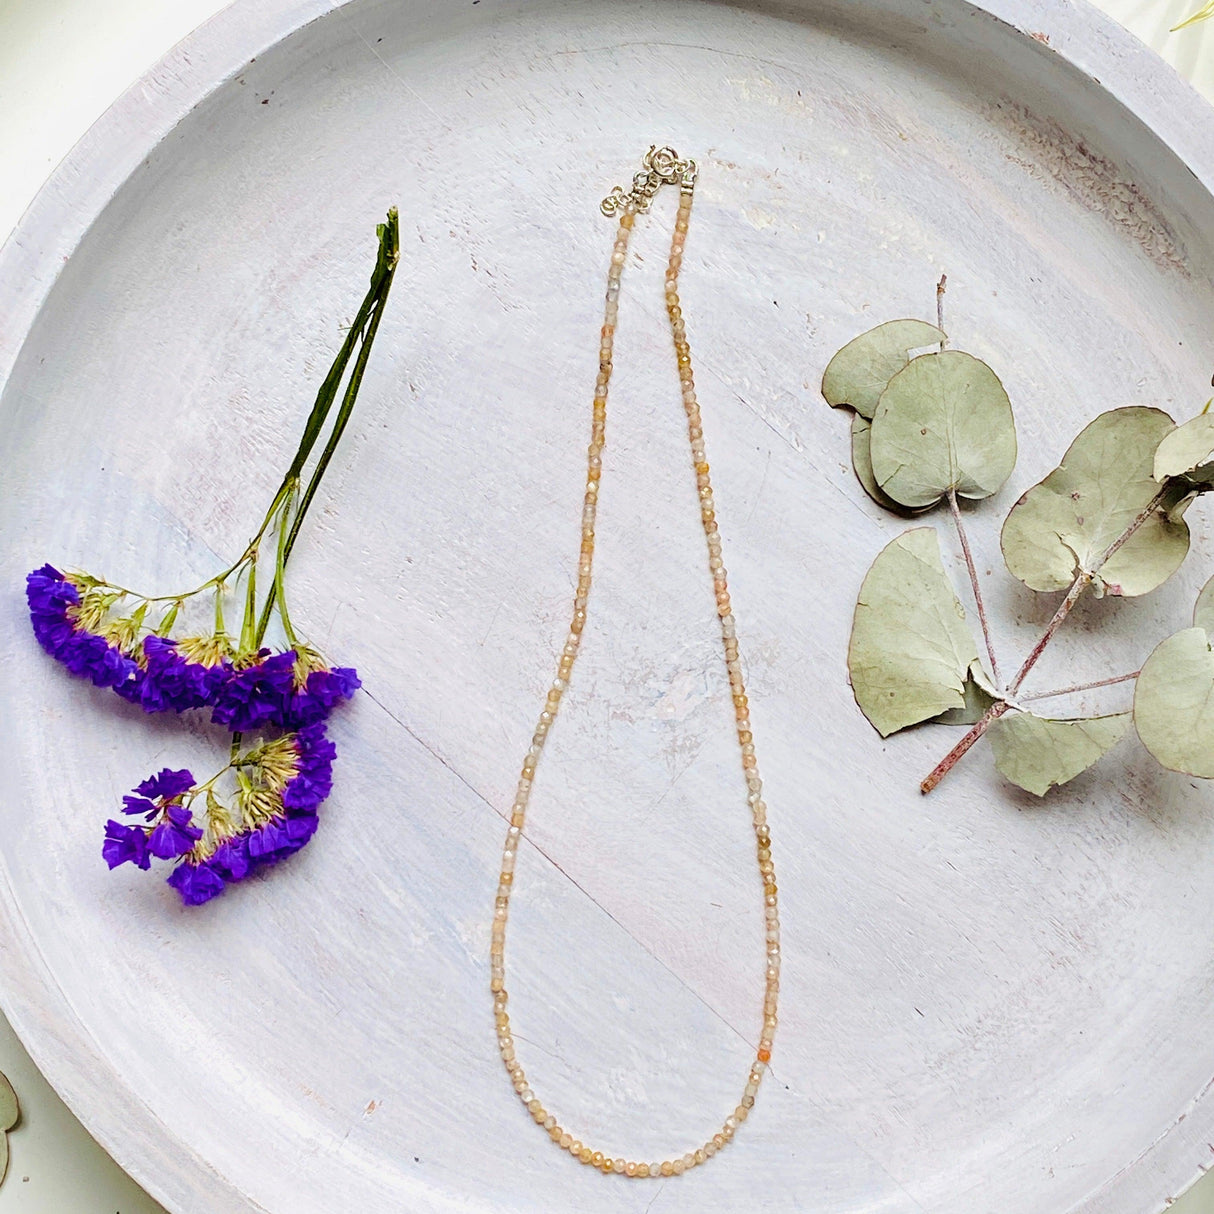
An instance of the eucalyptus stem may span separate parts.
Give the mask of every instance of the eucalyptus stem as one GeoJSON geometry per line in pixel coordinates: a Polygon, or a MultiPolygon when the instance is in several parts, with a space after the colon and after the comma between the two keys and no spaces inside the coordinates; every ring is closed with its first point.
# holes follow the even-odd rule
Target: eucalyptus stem
{"type": "MultiPolygon", "coordinates": [[[[936,287],[937,328],[944,332],[944,299],[947,283],[947,274],[942,273],[936,287]]],[[[945,336],[940,339],[939,347],[942,352],[946,347],[948,337],[945,336]]]]}
{"type": "Polygon", "coordinates": [[[987,653],[991,667],[991,674],[997,687],[1001,683],[988,619],[976,569],[960,509],[955,489],[949,488],[947,497],[965,560],[987,653]]]}
{"type": "Polygon", "coordinates": [[[1141,669],[1128,673],[1086,683],[1077,684],[1054,690],[1026,695],[1019,697],[1024,702],[1030,702],[1060,697],[1081,692],[1115,685],[1136,679],[1140,675],[1141,669]]]}
{"type": "Polygon", "coordinates": [[[1000,699],[996,700],[982,717],[952,749],[920,784],[920,793],[929,794],[987,730],[991,723],[1013,706],[1008,702],[1014,698],[1021,685],[1075,605],[1103,567],[1130,539],[1165,500],[1168,487],[1165,483],[1093,565],[1092,569],[1080,573],[1075,579],[1043,632],[1000,699]]]}

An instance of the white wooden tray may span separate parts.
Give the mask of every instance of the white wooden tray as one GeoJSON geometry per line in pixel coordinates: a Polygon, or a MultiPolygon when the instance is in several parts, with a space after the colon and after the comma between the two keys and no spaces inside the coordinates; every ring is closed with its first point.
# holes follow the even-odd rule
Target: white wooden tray
{"type": "MultiPolygon", "coordinates": [[[[126,95],[71,154],[0,254],[0,969],[3,1004],[41,1067],[116,1159],[178,1214],[457,1211],[1139,1214],[1159,1208],[1214,1157],[1214,791],[1158,772],[1134,744],[1045,804],[1008,792],[979,750],[929,799],[915,785],[950,742],[937,728],[881,743],[852,704],[842,662],[854,596],[866,564],[900,525],[871,508],[848,469],[846,426],[817,396],[820,371],[835,348],[876,319],[931,312],[936,276],[949,272],[950,333],[1003,374],[1019,416],[1022,458],[1011,485],[975,524],[1004,651],[1021,652],[1050,609],[1013,585],[995,558],[1000,516],[1097,411],[1137,400],[1195,413],[1214,367],[1214,118],[1169,69],[1088,7],[1054,0],[876,0],[772,6],[678,2],[237,0],[126,95]],[[727,1154],[685,1178],[643,1185],[598,1176],[554,1149],[519,1108],[497,1061],[487,985],[488,928],[504,809],[561,636],[571,580],[608,227],[596,205],[651,141],[669,142],[702,164],[683,285],[785,899],[783,1010],[771,1085],[727,1154]],[[106,873],[98,844],[122,793],[158,765],[200,764],[215,744],[204,728],[146,718],[69,679],[34,646],[23,612],[21,575],[47,558],[170,590],[207,574],[244,543],[367,276],[376,219],[400,204],[405,257],[353,427],[297,558],[295,612],[315,643],[362,670],[368,692],[336,722],[337,785],[315,843],[291,863],[192,913],[146,873],[106,873]]],[[[586,1138],[642,1159],[703,1138],[736,1098],[757,1028],[761,915],[659,290],[665,224],[642,224],[624,290],[590,629],[537,789],[511,944],[516,1032],[543,1098],[586,1138]]],[[[1062,682],[1128,667],[1182,620],[1214,554],[1204,518],[1194,517],[1195,553],[1179,578],[1146,601],[1089,605],[1049,660],[1062,682]]]]}

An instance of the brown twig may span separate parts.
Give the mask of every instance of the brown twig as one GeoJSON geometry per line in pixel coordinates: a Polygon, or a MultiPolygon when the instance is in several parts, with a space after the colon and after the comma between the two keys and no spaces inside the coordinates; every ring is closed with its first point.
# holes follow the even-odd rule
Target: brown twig
{"type": "MultiPolygon", "coordinates": [[[[947,275],[942,273],[936,287],[937,327],[944,333],[944,298],[947,281],[947,275]]],[[[941,352],[945,349],[947,338],[943,336],[939,344],[941,352]]]]}
{"type": "Polygon", "coordinates": [[[926,795],[932,791],[957,763],[982,736],[993,721],[1004,714],[1011,706],[1004,700],[999,700],[992,704],[982,718],[976,723],[971,728],[946,756],[920,784],[920,792],[926,795]]]}
{"type": "Polygon", "coordinates": [[[955,489],[950,488],[947,495],[949,504],[960,542],[969,576],[982,632],[991,667],[991,673],[997,687],[1001,683],[988,620],[976,569],[960,509],[955,489]]]}
{"type": "Polygon", "coordinates": [[[1019,697],[1022,702],[1030,702],[1059,697],[1118,684],[1136,679],[1142,671],[1136,671],[1104,679],[1082,684],[1078,684],[1055,690],[1030,694],[1019,697]]]}

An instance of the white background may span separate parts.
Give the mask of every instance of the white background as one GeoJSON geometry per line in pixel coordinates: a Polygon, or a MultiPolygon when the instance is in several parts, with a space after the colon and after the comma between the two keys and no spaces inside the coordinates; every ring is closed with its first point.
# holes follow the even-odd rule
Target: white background
{"type": "MultiPolygon", "coordinates": [[[[55,0],[0,0],[0,234],[8,234],[47,175],[84,131],[122,91],[181,38],[224,6],[221,0],[55,0]]],[[[161,1208],[138,1189],[93,1142],[41,1078],[6,1023],[0,1017],[0,1067],[12,1081],[22,1105],[23,1121],[10,1137],[12,1153],[8,1177],[0,1191],[2,1214],[78,1214],[113,1211],[117,1214],[155,1214],[161,1208]]],[[[1172,36],[1168,28],[1188,12],[1191,0],[1099,0],[1104,9],[1158,49],[1208,96],[1214,98],[1214,23],[1172,36]]],[[[1214,1214],[1214,1176],[1170,1206],[1177,1214],[1214,1214]]]]}

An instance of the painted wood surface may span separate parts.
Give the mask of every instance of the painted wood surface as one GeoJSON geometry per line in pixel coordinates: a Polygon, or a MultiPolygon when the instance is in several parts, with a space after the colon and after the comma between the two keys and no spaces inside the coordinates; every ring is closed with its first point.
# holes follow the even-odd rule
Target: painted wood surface
{"type": "MultiPolygon", "coordinates": [[[[0,256],[1,654],[0,920],[7,1011],[58,1088],[119,1161],[174,1211],[763,1211],[1136,1214],[1159,1206],[1210,1158],[1214,796],[1152,767],[1134,744],[1046,805],[1008,791],[978,752],[930,799],[915,786],[949,742],[940,729],[880,742],[853,706],[842,661],[855,591],[871,557],[900,527],[871,508],[848,469],[847,424],[818,398],[820,369],[838,345],[878,318],[930,313],[943,269],[954,339],[997,367],[1017,408],[1023,457],[1006,493],[972,517],[1003,653],[1022,652],[1052,607],[1015,587],[994,558],[1001,515],[1096,411],[1137,400],[1195,413],[1209,391],[1214,123],[1182,84],[1092,11],[1054,3],[889,2],[773,8],[681,3],[238,3],[173,55],[75,151],[0,256]],[[783,1010],[772,1079],[735,1145],[708,1169],[652,1187],[601,1178],[558,1153],[525,1117],[499,1071],[487,987],[488,917],[511,782],[561,641],[571,581],[608,226],[596,203],[656,139],[702,163],[683,288],[785,900],[783,1010]],[[198,579],[245,542],[365,277],[371,225],[391,202],[401,205],[404,263],[350,436],[296,561],[296,612],[314,643],[363,671],[367,693],[335,723],[338,783],[316,843],[288,866],[188,914],[145,874],[107,875],[98,855],[101,825],[125,790],[159,764],[206,764],[222,743],[201,723],[149,720],[61,675],[29,639],[19,591],[23,571],[50,558],[160,590],[198,579]]],[[[510,940],[516,1034],[539,1091],[566,1124],[612,1149],[657,1158],[702,1136],[734,1101],[759,1024],[761,910],[660,294],[664,224],[642,224],[625,278],[590,620],[579,667],[537,783],[510,940]]],[[[1198,516],[1194,557],[1176,582],[1141,603],[1089,603],[1041,673],[1081,678],[1131,666],[1185,615],[1214,547],[1198,516]]]]}

